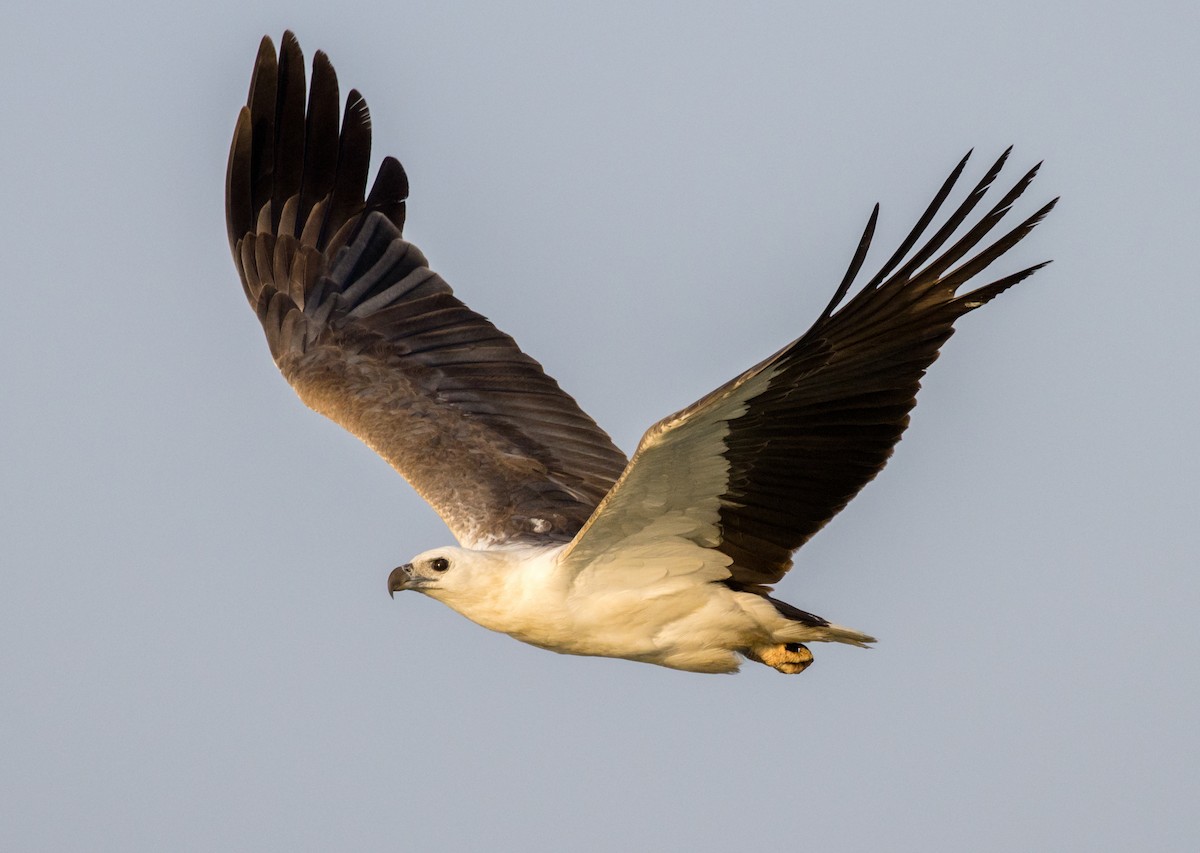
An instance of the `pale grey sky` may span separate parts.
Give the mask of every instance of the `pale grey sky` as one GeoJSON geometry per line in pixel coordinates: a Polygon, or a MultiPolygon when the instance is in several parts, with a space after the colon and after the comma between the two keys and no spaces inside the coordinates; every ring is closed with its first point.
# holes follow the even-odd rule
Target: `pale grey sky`
{"type": "Polygon", "coordinates": [[[5,331],[0,389],[0,846],[7,850],[1195,850],[1198,843],[1197,480],[1200,160],[1196,3],[513,4],[208,2],[26,5],[8,10],[0,34],[5,331]],[[372,106],[377,156],[398,155],[413,182],[407,232],[466,301],[515,336],[628,451],[651,422],[688,403],[801,333],[830,298],[874,201],[883,205],[874,266],[886,256],[965,149],[978,149],[973,176],[1012,142],[1014,171],[1046,159],[1024,211],[1057,194],[1064,201],[1005,268],[1053,257],[1053,266],[965,321],[928,378],[910,429],[888,470],[800,554],[781,597],[881,638],[875,651],[815,646],[816,665],[796,678],[751,665],[737,677],[692,675],[620,661],[561,657],[485,632],[427,598],[386,595],[387,571],[415,552],[450,541],[440,521],[384,463],[338,427],[305,409],[275,371],[227,252],[222,201],[226,149],[260,38],[294,28],[308,57],[321,47],[372,106]]]}

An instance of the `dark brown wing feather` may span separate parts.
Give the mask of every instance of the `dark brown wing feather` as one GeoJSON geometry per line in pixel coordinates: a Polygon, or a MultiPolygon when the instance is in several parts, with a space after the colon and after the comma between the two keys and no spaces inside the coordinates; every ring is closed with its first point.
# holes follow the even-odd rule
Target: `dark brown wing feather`
{"type": "Polygon", "coordinates": [[[369,113],[361,94],[350,92],[340,124],[338,82],[326,55],[317,52],[306,109],[303,57],[294,35],[285,33],[278,58],[268,37],[260,45],[247,104],[240,113],[231,148],[227,176],[227,219],[230,244],[248,298],[262,322],[272,357],[306,404],[343,425],[387,459],[432,504],[464,545],[571,539],[620,474],[626,459],[606,435],[513,340],[460,302],[417,249],[402,239],[408,183],[403,169],[394,158],[385,158],[371,190],[366,196],[371,138],[369,113]]]}
{"type": "Polygon", "coordinates": [[[942,206],[968,160],[964,156],[909,235],[884,266],[850,301],[839,309],[866,255],[879,211],[876,206],[846,276],[824,313],[807,333],[756,370],[769,369],[773,375],[766,390],[747,400],[745,414],[729,421],[725,457],[730,466],[728,486],[720,501],[721,550],[734,560],[731,584],[745,589],[776,582],[791,567],[791,555],[841,510],[884,466],[908,424],[922,376],[952,333],[954,321],[1033,273],[1044,264],[1032,266],[957,296],[956,291],[1030,232],[1055,204],[1053,200],[988,246],[979,246],[1033,179],[1038,167],[1031,170],[958,240],[947,246],[949,239],[979,203],[1007,159],[1007,150],[928,241],[909,255],[942,206]],[[972,258],[950,269],[973,251],[972,258]]]}

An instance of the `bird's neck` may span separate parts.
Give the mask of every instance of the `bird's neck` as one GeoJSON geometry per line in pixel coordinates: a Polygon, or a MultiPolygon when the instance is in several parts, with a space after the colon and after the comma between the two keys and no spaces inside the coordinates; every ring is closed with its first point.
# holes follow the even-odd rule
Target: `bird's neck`
{"type": "Polygon", "coordinates": [[[559,556],[565,548],[559,547],[524,548],[486,552],[492,565],[483,566],[472,574],[472,582],[445,596],[437,596],[447,605],[467,618],[488,629],[512,635],[527,642],[542,643],[547,635],[554,635],[565,629],[562,620],[569,582],[559,567],[559,556]]]}

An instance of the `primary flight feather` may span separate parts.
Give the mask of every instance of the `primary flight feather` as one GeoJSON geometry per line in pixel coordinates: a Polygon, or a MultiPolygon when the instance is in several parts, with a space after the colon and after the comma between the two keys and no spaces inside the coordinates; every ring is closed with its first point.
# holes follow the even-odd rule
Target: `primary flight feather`
{"type": "Polygon", "coordinates": [[[325,54],[317,52],[308,86],[298,41],[286,32],[279,51],[264,37],[232,142],[227,173],[227,225],[233,258],[277,366],[305,403],[345,427],[384,457],[437,510],[460,545],[422,552],[389,575],[388,591],[418,590],[486,627],[557,652],[625,658],[696,672],[735,672],[744,656],[788,673],[802,671],[813,659],[803,642],[831,641],[863,645],[874,639],[773,598],[770,587],[790,569],[792,556],[882,469],[906,426],[922,376],[961,317],[1033,273],[1041,263],[959,293],[965,285],[1030,232],[1056,202],[992,236],[1038,170],[1031,169],[982,214],[975,211],[1008,159],[1006,151],[928,238],[968,160],[964,156],[889,261],[853,295],[849,293],[867,254],[878,214],[876,206],[845,276],[824,312],[803,336],[692,405],[649,428],[631,460],[511,338],[459,301],[417,248],[402,238],[409,182],[399,162],[388,156],[367,193],[371,128],[365,100],[352,89],[342,109],[336,76],[325,54]]]}

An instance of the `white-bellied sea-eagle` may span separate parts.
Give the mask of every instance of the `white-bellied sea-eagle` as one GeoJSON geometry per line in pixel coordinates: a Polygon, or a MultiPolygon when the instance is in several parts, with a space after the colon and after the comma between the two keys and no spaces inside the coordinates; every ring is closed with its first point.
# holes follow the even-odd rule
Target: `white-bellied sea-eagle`
{"type": "Polygon", "coordinates": [[[626,658],[694,672],[735,672],[744,656],[791,674],[811,663],[808,641],[868,644],[874,639],[773,598],[772,587],[792,566],[792,554],[839,512],[884,466],[909,421],[921,378],[953,331],[955,321],[1033,273],[1041,263],[965,289],[988,266],[1024,238],[1054,205],[1053,201],[990,237],[1038,171],[1034,166],[993,203],[976,210],[1006,162],[1006,151],[959,203],[946,203],[968,160],[959,162],[906,238],[873,276],[850,295],[875,229],[877,206],[827,307],[802,336],[692,405],[652,425],[629,460],[594,421],[507,335],[461,302],[416,247],[402,238],[409,184],[400,162],[388,156],[367,193],[371,130],[366,102],[352,90],[342,111],[335,72],[324,53],[316,53],[308,86],[299,43],[286,32],[280,52],[264,37],[234,135],[227,170],[227,234],[247,298],[260,319],[274,362],[305,403],[348,429],[387,460],[440,514],[460,544],[424,551],[390,573],[388,591],[417,590],[490,629],[556,652],[626,658]]]}

